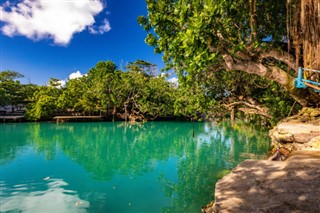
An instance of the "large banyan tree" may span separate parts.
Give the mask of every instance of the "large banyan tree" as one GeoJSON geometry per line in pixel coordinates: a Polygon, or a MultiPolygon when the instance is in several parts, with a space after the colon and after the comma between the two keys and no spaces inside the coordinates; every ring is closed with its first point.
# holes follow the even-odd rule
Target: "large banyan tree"
{"type": "MultiPolygon", "coordinates": [[[[155,48],[155,52],[162,53],[168,69],[172,68],[189,76],[196,76],[200,73],[207,73],[222,70],[236,70],[258,75],[264,78],[277,82],[281,87],[285,88],[292,97],[303,106],[319,106],[320,95],[311,88],[299,89],[295,87],[294,80],[297,76],[299,67],[320,70],[320,5],[319,0],[284,0],[276,1],[254,0],[147,0],[148,16],[137,19],[147,32],[146,42],[155,48]]],[[[312,73],[307,71],[303,75],[319,83],[320,73],[312,73]]]]}

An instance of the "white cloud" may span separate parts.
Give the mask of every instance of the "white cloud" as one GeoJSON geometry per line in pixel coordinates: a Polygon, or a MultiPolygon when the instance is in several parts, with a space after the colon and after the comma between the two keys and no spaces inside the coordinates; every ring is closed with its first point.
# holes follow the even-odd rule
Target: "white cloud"
{"type": "Polygon", "coordinates": [[[51,80],[47,82],[47,84],[45,85],[49,86],[53,86],[59,89],[65,87],[67,82],[68,81],[64,80],[57,79],[53,81],[51,81],[51,80]]]}
{"type": "Polygon", "coordinates": [[[104,8],[104,6],[100,0],[23,0],[19,3],[10,3],[7,1],[0,6],[0,21],[5,22],[1,29],[2,33],[11,37],[18,35],[22,35],[33,40],[48,39],[48,38],[52,39],[55,44],[62,45],[67,45],[70,41],[75,33],[83,31],[88,28],[91,33],[100,34],[107,32],[111,29],[109,22],[105,19],[101,26],[93,26],[95,22],[94,16],[100,13],[104,8]]]}
{"type": "MultiPolygon", "coordinates": [[[[61,88],[65,88],[68,81],[72,79],[75,79],[80,78],[84,76],[87,76],[87,74],[81,74],[81,73],[78,69],[78,71],[71,73],[68,78],[62,79],[56,79],[58,80],[54,82],[56,88],[60,89],[61,88]]],[[[50,81],[46,83],[48,84],[46,85],[50,85],[50,81]]]]}
{"type": "Polygon", "coordinates": [[[57,86],[57,88],[62,88],[66,86],[66,81],[64,80],[59,80],[58,83],[60,83],[60,86],[57,86]]]}
{"type": "Polygon", "coordinates": [[[78,70],[79,71],[74,72],[69,75],[69,79],[73,79],[80,78],[85,75],[81,74],[82,73],[78,70]]]}
{"type": "Polygon", "coordinates": [[[174,86],[178,86],[179,85],[178,80],[178,78],[177,77],[173,77],[169,79],[168,78],[168,82],[172,83],[174,86]]]}
{"type": "Polygon", "coordinates": [[[110,24],[108,20],[106,19],[104,19],[103,24],[99,26],[90,26],[89,29],[90,33],[95,34],[102,34],[111,30],[110,24]]]}

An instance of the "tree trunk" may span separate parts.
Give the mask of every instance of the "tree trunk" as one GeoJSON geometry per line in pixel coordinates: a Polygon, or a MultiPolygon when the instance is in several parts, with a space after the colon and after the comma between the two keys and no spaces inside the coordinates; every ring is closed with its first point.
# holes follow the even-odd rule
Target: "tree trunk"
{"type": "MultiPolygon", "coordinates": [[[[283,87],[289,92],[290,96],[303,106],[307,106],[310,105],[315,106],[320,103],[320,95],[315,95],[307,89],[297,89],[294,84],[295,78],[290,75],[285,71],[275,66],[268,66],[261,63],[263,62],[257,62],[250,60],[246,60],[234,59],[229,53],[223,53],[223,57],[225,64],[226,69],[230,71],[233,70],[243,71],[251,74],[255,74],[267,79],[272,80],[276,82],[283,87]]],[[[274,55],[269,51],[267,56],[272,56],[277,59],[279,59],[275,53],[279,53],[279,51],[274,50],[274,55]]],[[[288,58],[286,62],[289,66],[295,67],[295,65],[289,63],[290,61],[288,58]]]]}
{"type": "Polygon", "coordinates": [[[235,121],[235,109],[233,106],[231,109],[231,115],[230,113],[231,121],[231,126],[234,127],[235,121]]]}
{"type": "MultiPolygon", "coordinates": [[[[290,95],[299,103],[303,106],[319,106],[320,102],[320,95],[315,93],[312,89],[297,89],[294,84],[295,76],[290,76],[290,74],[276,66],[264,64],[263,59],[271,58],[286,64],[288,68],[297,72],[299,66],[314,70],[320,70],[320,0],[286,0],[287,14],[287,27],[288,53],[277,49],[269,49],[265,51],[259,49],[255,49],[256,52],[251,52],[250,46],[246,51],[232,55],[228,52],[228,40],[224,38],[222,34],[218,31],[217,36],[220,40],[223,48],[222,54],[225,64],[226,70],[237,70],[258,75],[262,77],[276,82],[287,90],[290,95]],[[291,46],[293,46],[294,51],[292,52],[291,46]]],[[[255,27],[256,23],[255,10],[256,0],[250,0],[249,5],[251,36],[250,34],[251,41],[256,34],[255,27]]],[[[305,71],[305,78],[316,82],[320,82],[320,73],[305,71]]],[[[211,51],[216,52],[213,47],[209,47],[211,51]]]]}
{"type": "Polygon", "coordinates": [[[256,39],[257,35],[257,28],[256,11],[256,0],[249,0],[250,10],[250,23],[251,33],[250,38],[251,36],[250,40],[252,41],[256,39]]]}
{"type": "MultiPolygon", "coordinates": [[[[290,50],[291,43],[292,41],[295,52],[296,65],[313,70],[320,70],[320,4],[320,0],[287,0],[286,7],[287,5],[287,29],[288,35],[287,35],[289,47],[288,50],[290,50]]],[[[320,73],[310,72],[312,71],[305,70],[304,74],[304,78],[317,82],[320,82],[320,73]]]]}
{"type": "Polygon", "coordinates": [[[127,122],[128,118],[128,114],[127,107],[126,103],[124,104],[125,116],[125,122],[127,122]]]}
{"type": "Polygon", "coordinates": [[[117,106],[113,106],[112,115],[112,122],[116,121],[115,120],[116,108],[116,107],[117,106]]]}

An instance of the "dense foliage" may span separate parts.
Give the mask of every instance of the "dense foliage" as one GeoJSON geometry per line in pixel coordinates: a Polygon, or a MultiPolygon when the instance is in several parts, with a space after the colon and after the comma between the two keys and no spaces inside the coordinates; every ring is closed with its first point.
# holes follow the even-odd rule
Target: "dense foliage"
{"type": "Polygon", "coordinates": [[[1,106],[19,104],[26,105],[26,119],[31,120],[49,120],[58,115],[99,115],[108,120],[115,120],[142,121],[160,119],[176,119],[201,120],[205,118],[218,119],[229,118],[229,111],[226,105],[228,101],[241,96],[246,97],[251,97],[264,103],[270,108],[269,117],[245,113],[239,110],[236,117],[264,124],[269,122],[273,123],[288,113],[293,102],[276,84],[266,81],[261,78],[244,73],[232,72],[215,72],[211,77],[204,72],[197,80],[191,83],[187,77],[180,79],[179,85],[168,82],[164,74],[157,75],[156,65],[140,60],[128,64],[125,71],[118,70],[115,64],[111,61],[100,61],[84,76],[73,79],[69,79],[63,88],[58,79],[51,78],[46,86],[24,85],[12,79],[22,76],[18,73],[10,71],[1,72],[1,84],[0,91],[4,91],[1,97],[1,106]],[[4,77],[13,74],[17,77],[4,77]],[[276,97],[272,97],[276,93],[276,97]]]}
{"type": "Polygon", "coordinates": [[[28,97],[32,96],[33,93],[35,89],[35,85],[31,84],[21,84],[19,80],[16,80],[23,77],[25,77],[24,76],[17,72],[8,70],[0,72],[0,106],[8,106],[8,105],[12,106],[12,111],[15,107],[13,106],[24,105],[28,103],[28,97]]]}
{"type": "MultiPolygon", "coordinates": [[[[162,53],[166,68],[176,71],[179,77],[179,86],[167,82],[165,74],[157,76],[157,65],[141,60],[129,63],[125,70],[118,70],[113,61],[99,62],[83,78],[69,79],[65,87],[61,86],[58,79],[51,79],[46,86],[22,85],[17,79],[24,76],[14,71],[3,71],[0,75],[0,106],[27,104],[26,117],[30,120],[50,119],[56,115],[100,115],[111,120],[119,119],[135,121],[175,118],[200,119],[204,117],[216,119],[228,117],[236,117],[262,124],[273,123],[306,105],[319,106],[320,96],[311,89],[295,89],[294,82],[299,66],[320,70],[319,53],[320,35],[319,31],[320,17],[318,0],[299,0],[274,2],[261,0],[238,1],[220,0],[147,0],[148,10],[148,17],[138,16],[138,21],[147,32],[146,43],[154,47],[156,53],[162,53]]],[[[320,75],[308,76],[317,81],[320,75]]]]}
{"type": "Polygon", "coordinates": [[[116,64],[110,61],[102,62],[98,62],[95,67],[89,70],[88,74],[80,78],[73,79],[69,79],[65,87],[60,86],[58,79],[50,79],[49,83],[45,86],[39,86],[30,99],[31,103],[27,107],[26,117],[31,120],[38,120],[49,119],[56,115],[100,115],[107,119],[112,120],[120,119],[133,121],[137,120],[142,121],[158,119],[185,118],[200,118],[208,109],[208,105],[205,99],[203,91],[190,88],[177,87],[166,80],[166,76],[162,75],[156,76],[156,66],[148,62],[138,60],[129,64],[126,71],[117,70],[116,64]]]}
{"type": "MultiPolygon", "coordinates": [[[[312,55],[319,55],[318,43],[320,43],[319,27],[320,21],[319,2],[306,0],[282,1],[277,2],[260,0],[242,0],[238,1],[226,0],[147,0],[148,8],[148,17],[141,16],[137,19],[147,32],[146,43],[154,47],[156,53],[162,53],[168,69],[173,68],[192,82],[199,78],[204,73],[208,76],[214,76],[216,72],[231,71],[235,70],[257,75],[274,82],[286,90],[289,95],[303,106],[310,105],[317,106],[320,100],[320,96],[314,93],[312,89],[307,90],[295,89],[294,80],[299,66],[320,70],[320,65],[312,55]],[[303,60],[299,58],[299,52],[303,53],[303,60]],[[290,46],[292,39],[295,47],[290,46]],[[315,48],[309,48],[311,43],[315,48]],[[308,57],[308,66],[305,64],[308,57]]],[[[228,84],[240,80],[243,76],[235,74],[236,78],[220,78],[221,83],[228,84]]],[[[243,101],[232,99],[233,102],[243,101]]]]}

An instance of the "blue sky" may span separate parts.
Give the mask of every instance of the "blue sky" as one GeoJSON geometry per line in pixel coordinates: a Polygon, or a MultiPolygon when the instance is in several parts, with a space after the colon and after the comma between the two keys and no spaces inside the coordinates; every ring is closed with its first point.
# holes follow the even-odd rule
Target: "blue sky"
{"type": "Polygon", "coordinates": [[[51,77],[66,80],[70,74],[79,71],[83,75],[99,61],[113,60],[119,68],[124,68],[128,62],[132,62],[138,59],[146,60],[157,65],[159,70],[165,66],[160,55],[154,55],[153,48],[144,43],[146,33],[137,22],[138,15],[147,15],[147,10],[145,0],[33,0],[11,0],[7,1],[0,1],[1,53],[0,70],[14,70],[26,76],[20,81],[23,83],[34,83],[43,86],[51,77]]]}

